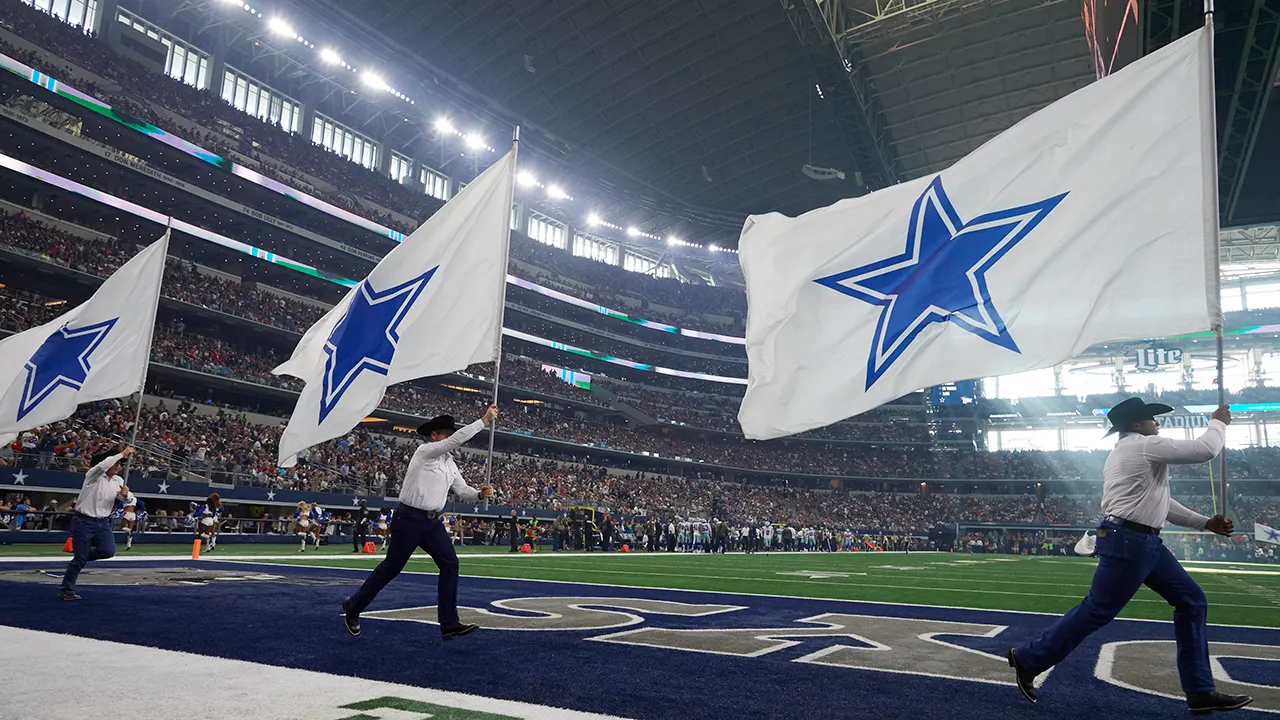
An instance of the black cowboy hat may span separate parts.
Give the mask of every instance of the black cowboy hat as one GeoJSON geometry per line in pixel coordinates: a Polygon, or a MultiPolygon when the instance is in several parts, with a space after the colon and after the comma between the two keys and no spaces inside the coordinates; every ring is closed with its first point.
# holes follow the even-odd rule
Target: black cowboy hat
{"type": "Polygon", "coordinates": [[[118,450],[113,448],[108,450],[98,452],[91,456],[91,465],[96,466],[112,456],[118,454],[118,450]]]}
{"type": "Polygon", "coordinates": [[[419,427],[417,432],[424,436],[429,436],[434,431],[447,430],[451,431],[456,430],[456,424],[453,416],[445,414],[437,416],[431,419],[419,427]]]}
{"type": "Polygon", "coordinates": [[[1128,432],[1134,423],[1145,420],[1152,419],[1158,415],[1172,412],[1174,407],[1160,403],[1147,403],[1138,397],[1131,397],[1114,406],[1106,415],[1111,427],[1104,437],[1119,432],[1128,432]]]}

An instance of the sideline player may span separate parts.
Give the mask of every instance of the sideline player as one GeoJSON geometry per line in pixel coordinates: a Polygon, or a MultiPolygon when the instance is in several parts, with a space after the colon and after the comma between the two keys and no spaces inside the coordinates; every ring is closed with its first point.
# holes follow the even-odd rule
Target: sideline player
{"type": "Polygon", "coordinates": [[[1174,607],[1174,632],[1177,648],[1177,667],[1190,712],[1198,715],[1239,709],[1253,702],[1250,696],[1217,692],[1210,662],[1207,633],[1207,602],[1204,593],[1158,537],[1165,522],[1230,537],[1234,523],[1221,514],[1208,518],[1185,507],[1169,496],[1169,464],[1198,464],[1212,460],[1224,449],[1227,424],[1232,421],[1228,405],[1216,409],[1206,431],[1196,440],[1178,440],[1160,437],[1157,416],[1174,410],[1170,405],[1144,402],[1135,396],[1120,403],[1107,412],[1112,432],[1121,434],[1104,467],[1104,486],[1101,506],[1104,518],[1098,529],[1096,548],[1099,562],[1086,598],[1032,643],[1007,651],[1019,690],[1033,703],[1038,699],[1033,679],[1063,660],[1084,638],[1113,620],[1144,583],[1174,607]]]}
{"type": "Polygon", "coordinates": [[[448,532],[439,518],[451,491],[466,503],[493,496],[493,488],[487,485],[477,489],[468,485],[458,469],[451,454],[498,417],[498,407],[490,405],[482,418],[458,430],[452,415],[437,416],[418,428],[419,433],[430,438],[416,449],[409,464],[400,494],[401,501],[391,528],[390,545],[386,556],[355,594],[341,601],[346,627],[351,635],[360,635],[359,615],[386,585],[400,573],[415,550],[421,546],[438,566],[438,617],[442,639],[448,641],[474,632],[480,626],[460,623],[457,608],[459,566],[457,555],[448,532]]]}
{"type": "Polygon", "coordinates": [[[119,475],[122,460],[133,454],[134,447],[126,447],[119,453],[99,452],[92,457],[92,466],[86,473],[81,492],[77,498],[70,531],[74,555],[67,568],[60,587],[59,598],[69,601],[82,599],[74,590],[80,572],[89,561],[111,558],[115,553],[115,542],[109,519],[115,501],[129,497],[129,489],[119,475]]]}

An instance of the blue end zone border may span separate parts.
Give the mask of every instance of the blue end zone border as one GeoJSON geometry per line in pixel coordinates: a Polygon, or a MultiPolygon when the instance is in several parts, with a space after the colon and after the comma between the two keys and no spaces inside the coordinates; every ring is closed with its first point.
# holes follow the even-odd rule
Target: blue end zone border
{"type": "MultiPolygon", "coordinates": [[[[1039,705],[1028,705],[1013,686],[795,662],[839,645],[866,647],[851,639],[815,638],[754,658],[593,641],[587,639],[640,627],[687,629],[806,627],[797,620],[835,613],[1007,626],[992,637],[945,636],[946,643],[1001,657],[1005,649],[1042,632],[1055,616],[1007,612],[470,577],[461,578],[460,604],[481,609],[510,598],[571,597],[626,598],[735,606],[743,609],[696,617],[644,614],[643,624],[614,630],[523,632],[489,629],[444,645],[432,624],[366,619],[359,639],[348,636],[340,622],[339,601],[359,585],[367,571],[204,560],[159,562],[160,567],[261,572],[285,578],[275,582],[241,581],[203,585],[93,585],[91,573],[127,568],[157,568],[154,560],[90,564],[81,586],[82,602],[57,602],[56,584],[6,581],[0,576],[0,624],[474,694],[648,720],[711,718],[917,718],[925,720],[1020,717],[1057,720],[1119,717],[1186,718],[1185,704],[1101,682],[1093,676],[1102,645],[1112,641],[1173,640],[1170,624],[1118,620],[1094,635],[1046,679],[1039,705]]],[[[386,588],[369,611],[428,606],[435,604],[435,577],[407,572],[386,588]]],[[[1280,646],[1280,629],[1213,626],[1211,641],[1280,646]]],[[[1262,660],[1223,660],[1236,679],[1274,686],[1276,663],[1262,660]]],[[[0,563],[0,571],[34,571],[33,563],[0,563]]],[[[37,565],[58,574],[64,562],[37,565]]],[[[965,673],[964,652],[957,655],[956,672],[965,673]]]]}

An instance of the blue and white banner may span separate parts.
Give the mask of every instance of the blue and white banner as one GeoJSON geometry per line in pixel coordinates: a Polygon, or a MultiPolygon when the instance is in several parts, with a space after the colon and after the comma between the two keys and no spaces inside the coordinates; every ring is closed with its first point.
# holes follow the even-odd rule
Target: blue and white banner
{"type": "Polygon", "coordinates": [[[278,375],[291,375],[307,382],[279,444],[279,466],[294,466],[299,450],[345,434],[379,405],[388,385],[458,371],[471,364],[493,360],[499,332],[516,153],[514,149],[473,181],[390,253],[346,297],[305,333],[290,359],[272,371],[278,375]]]}
{"type": "Polygon", "coordinates": [[[74,413],[78,404],[130,395],[141,390],[146,372],[169,239],[168,230],[161,238],[126,263],[104,282],[89,300],[45,324],[0,340],[0,376],[7,385],[0,385],[0,437],[65,419],[74,413]]]}
{"type": "Polygon", "coordinates": [[[747,284],[749,381],[738,418],[748,438],[765,439],[801,432],[859,414],[918,389],[951,381],[1016,373],[1055,365],[1100,342],[1205,331],[1220,317],[1214,279],[1217,214],[1208,35],[1203,29],[1035,113],[942,172],[791,218],[776,213],[748,217],[741,237],[740,258],[747,284]]]}
{"type": "Polygon", "coordinates": [[[1254,538],[1256,542],[1280,545],[1280,531],[1261,523],[1254,522],[1254,538]]]}

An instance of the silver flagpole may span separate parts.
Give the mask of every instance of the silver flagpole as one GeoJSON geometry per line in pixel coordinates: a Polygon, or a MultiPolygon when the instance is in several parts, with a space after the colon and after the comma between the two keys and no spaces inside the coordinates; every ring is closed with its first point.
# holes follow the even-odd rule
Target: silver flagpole
{"type": "MultiPolygon", "coordinates": [[[[502,349],[503,327],[505,314],[506,276],[509,263],[509,252],[511,232],[511,224],[508,218],[502,256],[502,261],[499,281],[501,285],[498,315],[498,325],[496,333],[494,355],[494,376],[491,401],[493,406],[497,407],[502,357],[502,349]]],[[[494,460],[494,446],[497,422],[496,418],[489,426],[488,451],[486,466],[485,484],[491,486],[494,460]]],[[[513,133],[512,158],[512,169],[508,196],[513,200],[516,179],[515,164],[518,154],[520,127],[516,126],[513,133]]],[[[489,508],[489,499],[485,498],[482,502],[482,509],[487,512],[489,508]]],[[[507,202],[507,211],[509,214],[511,202],[507,202]]]]}
{"type": "MultiPolygon", "coordinates": [[[[1220,237],[1218,156],[1216,120],[1216,89],[1214,47],[1214,0],[1204,0],[1204,18],[1208,49],[1208,95],[1207,102],[1209,142],[1212,149],[1211,157],[1212,213],[1214,280],[1218,311],[1215,328],[1217,385],[1219,406],[1226,404],[1224,361],[1224,319],[1221,309],[1221,244],[1220,237]]],[[[1219,457],[1220,467],[1218,510],[1223,514],[1227,515],[1227,455],[1225,447],[1219,457]]]]}
{"type": "MultiPolygon", "coordinates": [[[[162,269],[161,288],[157,289],[156,295],[152,310],[152,321],[150,325],[146,344],[148,355],[144,365],[143,374],[137,396],[134,421],[129,446],[136,446],[137,439],[140,427],[140,420],[141,412],[150,362],[150,355],[154,334],[154,329],[157,318],[159,300],[163,283],[163,271],[162,269]]],[[[132,461],[126,463],[123,471],[122,480],[127,484],[130,469],[132,461]]],[[[169,239],[171,232],[172,217],[168,217],[166,224],[165,239],[169,239]]],[[[167,241],[165,251],[166,258],[161,262],[167,265],[167,241]]]]}

